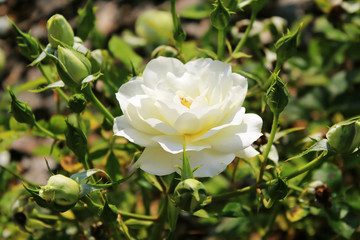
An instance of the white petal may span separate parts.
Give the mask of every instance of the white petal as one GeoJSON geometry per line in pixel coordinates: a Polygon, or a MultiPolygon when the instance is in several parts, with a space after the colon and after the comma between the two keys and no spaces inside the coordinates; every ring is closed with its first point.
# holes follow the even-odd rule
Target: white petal
{"type": "Polygon", "coordinates": [[[138,160],[135,164],[135,166],[139,167],[143,170],[151,174],[160,176],[169,174],[173,172],[177,169],[174,165],[182,165],[181,160],[182,154],[172,154],[165,151],[160,147],[150,147],[145,149],[138,160]]]}
{"type": "Polygon", "coordinates": [[[143,85],[143,82],[142,77],[135,77],[131,79],[131,80],[124,84],[120,87],[118,92],[116,95],[117,99],[118,97],[129,98],[138,95],[143,95],[144,93],[144,92],[141,86],[143,85]]]}
{"type": "Polygon", "coordinates": [[[147,65],[143,73],[144,84],[151,88],[155,88],[158,83],[161,79],[165,79],[168,73],[170,72],[177,76],[181,76],[184,72],[185,70],[184,65],[182,62],[175,58],[158,57],[158,58],[151,60],[147,65]]]}
{"type": "MultiPolygon", "coordinates": [[[[175,154],[182,152],[183,152],[183,144],[184,140],[183,136],[171,136],[161,135],[163,136],[158,136],[151,138],[155,141],[159,143],[164,150],[170,153],[175,154]]],[[[200,151],[204,149],[212,147],[209,145],[204,145],[199,142],[197,143],[187,143],[186,146],[187,151],[200,151]]]]}
{"type": "Polygon", "coordinates": [[[235,109],[231,112],[230,112],[228,116],[226,116],[221,125],[218,126],[211,129],[198,139],[199,140],[205,139],[210,137],[217,133],[221,130],[227,127],[236,125],[240,125],[243,120],[243,116],[245,115],[245,108],[241,107],[236,109],[235,109]]]}
{"type": "Polygon", "coordinates": [[[226,154],[215,151],[211,149],[206,149],[198,152],[192,151],[188,151],[187,154],[188,155],[191,168],[199,167],[194,173],[194,177],[212,177],[222,172],[227,166],[229,164],[234,160],[236,154],[230,153],[226,154]]]}
{"type": "MultiPolygon", "coordinates": [[[[279,157],[278,152],[275,146],[273,145],[272,144],[270,151],[268,155],[268,158],[273,161],[276,165],[278,165],[279,157]]],[[[267,144],[260,146],[260,151],[263,152],[266,148],[267,144]]]]}
{"type": "Polygon", "coordinates": [[[156,142],[155,142],[150,139],[154,136],[142,132],[132,127],[128,122],[125,116],[119,116],[121,117],[117,117],[114,119],[114,123],[113,130],[115,135],[124,137],[128,139],[130,141],[134,143],[138,144],[142,146],[157,146],[156,142]]]}
{"type": "Polygon", "coordinates": [[[251,145],[250,147],[249,147],[237,152],[236,155],[237,157],[242,158],[251,158],[259,154],[259,152],[255,150],[251,145]]]}
{"type": "Polygon", "coordinates": [[[196,115],[190,112],[185,112],[179,116],[176,120],[174,124],[174,128],[178,131],[183,134],[193,134],[199,132],[200,128],[201,130],[201,125],[196,115]]]}
{"type": "Polygon", "coordinates": [[[261,118],[261,117],[256,114],[249,113],[244,115],[243,123],[246,127],[246,131],[250,132],[252,131],[256,132],[260,132],[262,127],[263,122],[261,118]]]}

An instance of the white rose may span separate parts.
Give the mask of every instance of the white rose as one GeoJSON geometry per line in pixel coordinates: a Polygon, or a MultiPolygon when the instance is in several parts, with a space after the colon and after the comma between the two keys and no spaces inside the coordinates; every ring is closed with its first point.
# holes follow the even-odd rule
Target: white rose
{"type": "Polygon", "coordinates": [[[262,119],[257,114],[245,114],[245,109],[242,105],[247,92],[247,80],[242,76],[232,72],[230,64],[210,59],[198,59],[185,64],[174,58],[159,57],[149,62],[141,77],[135,77],[128,82],[121,86],[116,96],[124,115],[114,119],[114,135],[125,137],[130,141],[146,148],[135,165],[148,173],[156,175],[166,175],[179,170],[175,165],[182,165],[183,144],[186,140],[186,149],[192,169],[199,167],[194,173],[194,177],[210,177],[220,173],[232,162],[235,157],[250,158],[259,153],[250,145],[261,136],[262,119]]]}

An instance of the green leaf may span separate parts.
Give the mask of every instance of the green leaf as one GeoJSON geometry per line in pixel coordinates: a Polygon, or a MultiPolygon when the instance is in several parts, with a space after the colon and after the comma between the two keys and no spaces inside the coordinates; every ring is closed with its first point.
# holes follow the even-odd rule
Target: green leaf
{"type": "Polygon", "coordinates": [[[236,202],[228,202],[224,207],[221,212],[221,215],[225,217],[242,217],[246,216],[242,207],[240,203],[236,202]]]}
{"type": "Polygon", "coordinates": [[[30,92],[37,93],[42,92],[46,90],[51,89],[60,88],[65,86],[64,82],[60,80],[60,81],[55,82],[50,84],[45,87],[37,89],[29,90],[30,92]]]}
{"type": "Polygon", "coordinates": [[[94,27],[95,25],[95,15],[92,0],[88,0],[86,5],[84,9],[79,9],[78,11],[77,28],[77,36],[78,36],[84,41],[87,39],[88,35],[94,27]]]}
{"type": "Polygon", "coordinates": [[[314,171],[313,170],[313,174],[312,178],[314,181],[318,180],[323,182],[324,183],[325,183],[330,187],[332,191],[336,192],[341,188],[342,180],[342,173],[340,169],[336,166],[333,164],[325,162],[320,168],[314,171]]]}
{"type": "Polygon", "coordinates": [[[105,167],[105,171],[107,172],[113,181],[116,181],[122,178],[121,166],[118,159],[115,155],[113,151],[112,150],[107,158],[107,159],[105,167]]]}
{"type": "Polygon", "coordinates": [[[106,197],[105,199],[105,203],[102,212],[100,216],[101,220],[107,223],[111,223],[115,222],[118,216],[118,210],[115,205],[109,204],[108,205],[108,201],[106,197]]]}
{"type": "Polygon", "coordinates": [[[86,183],[78,185],[80,186],[80,189],[79,198],[85,197],[83,196],[90,194],[92,192],[100,190],[103,190],[107,188],[107,186],[100,186],[89,184],[85,184],[86,183]]]}
{"type": "Polygon", "coordinates": [[[139,67],[142,62],[142,58],[136,53],[134,51],[125,41],[120,38],[116,36],[112,36],[109,42],[109,49],[112,54],[117,58],[123,62],[128,69],[131,69],[133,64],[135,68],[139,68],[139,67]]]}
{"type": "Polygon", "coordinates": [[[347,239],[350,239],[353,234],[358,227],[359,225],[359,221],[358,217],[351,208],[350,206],[345,203],[341,202],[335,202],[328,215],[328,221],[333,230],[340,235],[347,239]]]}
{"type": "Polygon", "coordinates": [[[128,228],[137,229],[141,229],[150,227],[153,223],[153,221],[149,221],[134,219],[129,219],[124,222],[126,226],[130,227],[128,228]]]}
{"type": "Polygon", "coordinates": [[[105,174],[109,179],[109,175],[104,171],[99,169],[91,169],[86,171],[74,174],[70,177],[72,179],[79,183],[81,183],[83,182],[93,175],[99,172],[105,174]]]}

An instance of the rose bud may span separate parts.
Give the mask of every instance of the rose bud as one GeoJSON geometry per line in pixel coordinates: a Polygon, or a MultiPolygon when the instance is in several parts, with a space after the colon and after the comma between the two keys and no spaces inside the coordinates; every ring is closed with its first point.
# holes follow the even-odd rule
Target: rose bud
{"type": "Polygon", "coordinates": [[[71,96],[68,103],[69,107],[72,111],[72,112],[76,113],[80,113],[85,109],[86,105],[86,99],[84,95],[80,93],[81,94],[75,94],[71,96]]]}
{"type": "Polygon", "coordinates": [[[173,198],[177,207],[185,211],[192,213],[200,209],[202,205],[202,204],[207,197],[207,195],[205,187],[202,183],[195,179],[187,179],[185,180],[180,182],[175,189],[173,198]]]}
{"type": "Polygon", "coordinates": [[[48,35],[48,39],[52,47],[56,48],[60,44],[55,40],[58,40],[68,45],[72,46],[74,43],[74,34],[73,30],[70,25],[67,21],[63,16],[59,14],[55,14],[48,20],[47,25],[48,35]]]}
{"type": "Polygon", "coordinates": [[[360,146],[360,120],[354,120],[352,121],[348,121],[339,123],[332,126],[327,133],[326,136],[328,140],[329,145],[337,151],[337,152],[342,153],[351,153],[357,148],[360,146]]]}
{"type": "Polygon", "coordinates": [[[286,88],[286,87],[282,81],[278,76],[274,74],[274,79],[272,84],[268,91],[267,90],[266,99],[267,103],[271,110],[274,114],[280,114],[284,109],[288,103],[289,94],[287,89],[286,88]]]}
{"type": "Polygon", "coordinates": [[[210,14],[210,16],[211,24],[218,30],[222,30],[226,28],[229,23],[231,16],[230,11],[225,7],[223,2],[222,0],[218,0],[216,3],[216,7],[214,9],[210,14]]]}
{"type": "Polygon", "coordinates": [[[280,200],[286,197],[286,196],[288,192],[288,187],[284,181],[281,178],[277,178],[277,179],[269,184],[267,188],[269,195],[272,200],[280,200]]]}
{"type": "Polygon", "coordinates": [[[11,104],[11,112],[16,120],[17,121],[21,123],[25,123],[31,125],[33,125],[35,121],[35,117],[33,113],[31,108],[29,107],[27,103],[22,102],[18,100],[12,91],[11,91],[9,87],[8,90],[12,99],[11,104]]]}
{"type": "Polygon", "coordinates": [[[75,205],[79,198],[80,192],[80,188],[78,183],[72,179],[60,174],[58,174],[50,177],[48,181],[47,185],[41,187],[39,194],[40,197],[51,204],[62,206],[71,206],[75,205]]]}
{"type": "Polygon", "coordinates": [[[58,58],[60,63],[56,64],[58,71],[60,77],[65,84],[71,87],[78,87],[81,83],[81,81],[91,74],[91,64],[89,60],[85,56],[78,52],[74,50],[69,49],[58,46],[58,58]]]}

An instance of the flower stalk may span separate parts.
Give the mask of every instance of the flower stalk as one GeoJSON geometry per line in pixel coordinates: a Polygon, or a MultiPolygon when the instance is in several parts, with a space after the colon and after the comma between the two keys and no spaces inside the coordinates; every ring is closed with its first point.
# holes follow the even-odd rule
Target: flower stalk
{"type": "Polygon", "coordinates": [[[279,119],[279,114],[274,113],[272,127],[268,141],[265,149],[260,159],[261,161],[261,165],[259,174],[258,178],[257,183],[261,183],[265,169],[266,166],[268,161],[268,156],[270,152],[272,144],[273,144],[278,125],[279,119]]]}
{"type": "Polygon", "coordinates": [[[234,58],[233,56],[237,53],[241,51],[247,40],[250,32],[252,28],[252,27],[257,15],[257,12],[253,10],[251,14],[250,22],[246,29],[242,39],[239,41],[232,54],[225,62],[231,62],[234,58]]]}
{"type": "Polygon", "coordinates": [[[109,122],[112,126],[113,125],[114,117],[105,107],[98,99],[94,94],[91,88],[90,84],[87,84],[81,91],[85,96],[88,101],[92,102],[95,107],[100,111],[109,122]]]}

